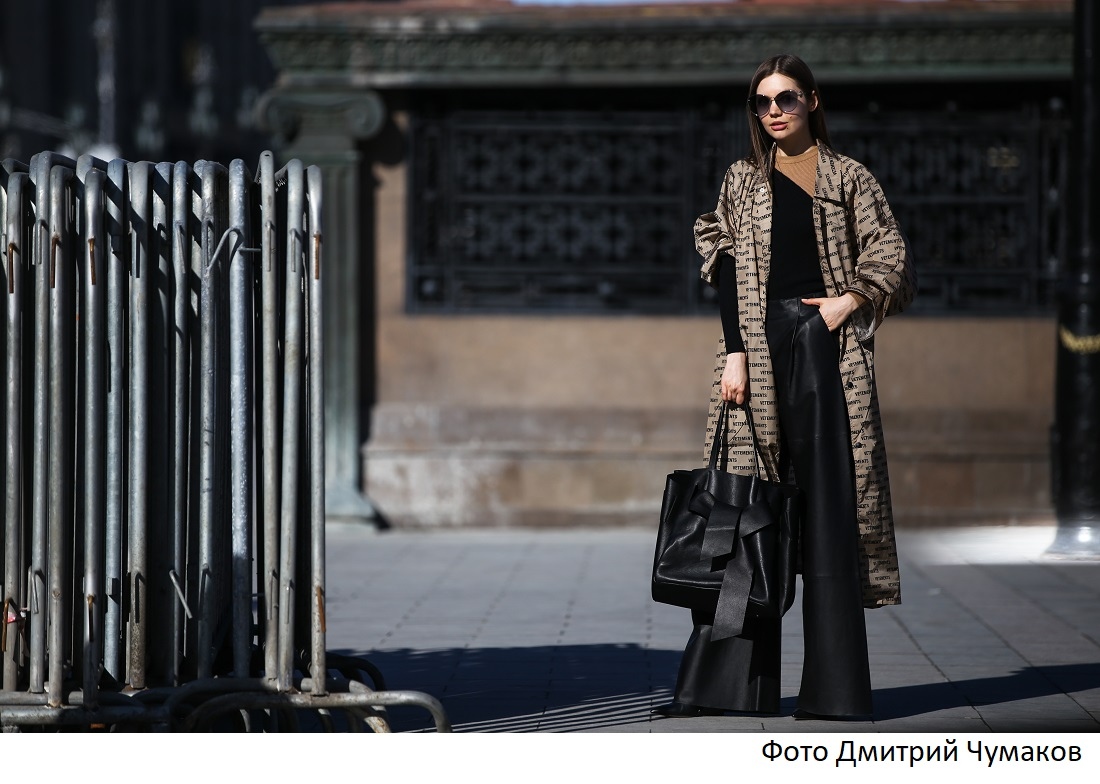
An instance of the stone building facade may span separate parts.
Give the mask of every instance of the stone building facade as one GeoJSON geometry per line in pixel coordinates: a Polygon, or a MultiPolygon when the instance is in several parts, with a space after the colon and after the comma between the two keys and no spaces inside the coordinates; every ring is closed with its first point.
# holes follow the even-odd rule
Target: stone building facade
{"type": "Polygon", "coordinates": [[[256,25],[280,76],[260,106],[284,153],[322,166],[326,179],[326,389],[331,517],[384,520],[402,526],[653,524],[666,472],[699,463],[718,321],[714,297],[699,283],[690,232],[695,215],[713,208],[724,168],[746,149],[744,89],[758,61],[781,50],[800,54],[818,75],[835,147],[867,164],[879,178],[917,253],[922,290],[912,311],[889,321],[877,337],[878,379],[897,516],[902,525],[1049,518],[1049,430],[1053,408],[1055,283],[1065,251],[1061,196],[1073,167],[1066,154],[1073,4],[1064,0],[948,0],[934,3],[844,0],[552,7],[493,0],[399,0],[266,9],[256,25]]]}

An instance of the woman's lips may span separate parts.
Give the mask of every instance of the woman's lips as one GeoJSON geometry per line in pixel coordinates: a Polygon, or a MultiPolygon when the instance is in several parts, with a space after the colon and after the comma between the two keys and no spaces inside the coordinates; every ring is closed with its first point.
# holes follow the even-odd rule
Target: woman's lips
{"type": "Polygon", "coordinates": [[[783,122],[779,123],[774,123],[769,126],[774,131],[782,131],[787,127],[787,123],[783,122]]]}

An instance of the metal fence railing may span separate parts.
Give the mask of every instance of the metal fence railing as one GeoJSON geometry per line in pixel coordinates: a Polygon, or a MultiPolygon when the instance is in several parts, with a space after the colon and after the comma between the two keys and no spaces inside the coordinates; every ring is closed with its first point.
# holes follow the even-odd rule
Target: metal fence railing
{"type": "Polygon", "coordinates": [[[0,430],[5,436],[0,553],[2,584],[0,725],[285,729],[298,727],[304,710],[320,728],[386,731],[385,706],[410,704],[430,710],[441,731],[449,727],[439,702],[423,693],[389,691],[368,661],[325,654],[321,170],[294,160],[276,172],[272,153],[263,153],[255,177],[240,159],[230,165],[78,160],[43,151],[26,164],[8,159],[0,167],[0,211],[3,342],[8,381],[0,408],[0,430]]]}

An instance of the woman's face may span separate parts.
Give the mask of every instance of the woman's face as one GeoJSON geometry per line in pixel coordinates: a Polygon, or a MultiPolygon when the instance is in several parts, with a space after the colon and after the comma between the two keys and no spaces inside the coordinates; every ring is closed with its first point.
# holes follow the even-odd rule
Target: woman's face
{"type": "Polygon", "coordinates": [[[786,111],[773,99],[766,113],[762,116],[757,112],[766,133],[785,151],[800,151],[807,148],[814,142],[809,125],[809,113],[817,107],[816,95],[805,93],[796,81],[780,74],[773,74],[762,79],[757,88],[755,95],[774,99],[789,91],[797,97],[797,103],[786,111]]]}

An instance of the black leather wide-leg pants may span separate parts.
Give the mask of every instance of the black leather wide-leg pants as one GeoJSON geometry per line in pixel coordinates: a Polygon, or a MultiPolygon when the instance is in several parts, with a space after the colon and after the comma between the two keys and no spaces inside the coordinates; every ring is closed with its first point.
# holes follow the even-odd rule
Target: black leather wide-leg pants
{"type": "Polygon", "coordinates": [[[794,479],[805,495],[806,507],[801,535],[804,661],[798,708],[819,715],[850,716],[872,714],[867,642],[859,562],[855,488],[850,425],[840,376],[837,336],[828,329],[816,306],[804,304],[798,298],[769,301],[765,329],[773,365],[781,438],[781,452],[793,469],[794,479]]]}
{"type": "MultiPolygon", "coordinates": [[[[872,711],[867,644],[858,559],[854,477],[849,421],[840,378],[837,336],[829,331],[816,307],[793,299],[769,301],[765,328],[773,365],[784,463],[793,469],[794,479],[807,497],[802,536],[804,662],[798,709],[820,715],[843,716],[869,715],[872,711]]],[[[693,611],[694,628],[681,661],[674,698],[681,703],[736,711],[779,713],[781,622],[748,618],[741,636],[710,643],[712,618],[693,611]]]]}

